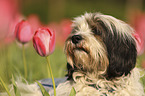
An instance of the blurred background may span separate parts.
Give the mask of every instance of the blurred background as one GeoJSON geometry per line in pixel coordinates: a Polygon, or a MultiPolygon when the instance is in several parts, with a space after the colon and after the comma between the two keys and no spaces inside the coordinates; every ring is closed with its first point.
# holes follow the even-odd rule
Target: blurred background
{"type": "MultiPolygon", "coordinates": [[[[64,77],[66,73],[66,58],[63,52],[63,48],[65,40],[71,31],[71,27],[70,26],[74,17],[78,16],[87,12],[100,12],[104,14],[111,15],[126,22],[132,26],[135,30],[137,34],[139,34],[141,42],[138,44],[140,45],[138,55],[137,62],[137,66],[145,70],[145,55],[144,51],[145,43],[144,45],[145,39],[145,0],[0,0],[0,77],[4,80],[6,84],[10,84],[12,75],[17,76],[24,76],[24,72],[22,56],[22,46],[15,38],[14,32],[15,26],[20,20],[25,19],[29,21],[35,31],[38,27],[42,26],[46,26],[52,28],[56,33],[56,47],[54,53],[50,57],[50,62],[53,70],[53,74],[55,78],[64,77]]],[[[27,79],[30,83],[41,79],[48,78],[46,66],[46,59],[40,56],[36,53],[34,49],[31,40],[31,42],[25,44],[25,48],[28,71],[28,77],[27,79]]],[[[145,86],[145,77],[143,77],[142,80],[145,86]]],[[[0,83],[0,92],[3,89],[0,83]]]]}

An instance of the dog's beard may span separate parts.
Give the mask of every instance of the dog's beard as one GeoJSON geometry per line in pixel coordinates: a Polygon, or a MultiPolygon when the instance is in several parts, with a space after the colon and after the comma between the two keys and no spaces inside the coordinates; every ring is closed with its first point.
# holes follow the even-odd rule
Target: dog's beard
{"type": "Polygon", "coordinates": [[[80,44],[74,44],[70,41],[72,40],[68,40],[66,43],[65,50],[67,57],[67,59],[69,63],[72,67],[76,66],[77,68],[82,69],[82,68],[85,69],[85,65],[88,64],[91,59],[90,60],[91,55],[90,57],[90,52],[88,48],[86,47],[84,47],[84,42],[81,42],[80,44]],[[83,46],[82,44],[83,43],[83,46]]]}
{"type": "Polygon", "coordinates": [[[66,41],[65,47],[65,51],[67,58],[68,63],[73,67],[77,67],[78,71],[93,73],[92,72],[98,73],[98,71],[103,71],[104,74],[104,70],[105,72],[107,68],[106,68],[108,64],[108,59],[106,54],[107,54],[103,45],[102,46],[102,42],[95,40],[97,39],[93,36],[85,36],[85,38],[78,44],[73,44],[70,38],[69,37],[66,41]]]}

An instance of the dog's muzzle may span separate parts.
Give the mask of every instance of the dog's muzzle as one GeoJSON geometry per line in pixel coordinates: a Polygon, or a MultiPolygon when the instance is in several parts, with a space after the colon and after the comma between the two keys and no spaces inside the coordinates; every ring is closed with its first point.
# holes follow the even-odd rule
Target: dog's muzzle
{"type": "Polygon", "coordinates": [[[71,38],[73,43],[75,44],[79,43],[82,39],[82,36],[78,35],[73,35],[72,38],[71,38]]]}

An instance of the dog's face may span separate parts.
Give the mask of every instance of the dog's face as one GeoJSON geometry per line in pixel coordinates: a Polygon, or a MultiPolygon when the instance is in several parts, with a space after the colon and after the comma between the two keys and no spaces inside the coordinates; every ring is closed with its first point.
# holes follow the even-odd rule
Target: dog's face
{"type": "Polygon", "coordinates": [[[99,13],[86,13],[86,14],[80,17],[75,18],[72,25],[73,29],[71,33],[66,41],[65,46],[65,53],[67,57],[68,67],[68,78],[71,79],[74,71],[78,71],[84,73],[84,74],[89,73],[95,73],[97,77],[98,76],[103,76],[109,79],[129,74],[131,70],[135,67],[136,61],[137,52],[136,51],[136,45],[135,40],[133,36],[134,31],[133,30],[130,26],[123,22],[113,17],[107,15],[103,15],[99,13]]]}

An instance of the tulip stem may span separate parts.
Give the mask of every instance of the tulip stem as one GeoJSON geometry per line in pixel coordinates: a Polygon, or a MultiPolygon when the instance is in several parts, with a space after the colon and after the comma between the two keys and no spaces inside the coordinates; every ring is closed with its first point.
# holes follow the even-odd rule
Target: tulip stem
{"type": "Polygon", "coordinates": [[[54,78],[52,73],[51,66],[49,62],[49,56],[46,57],[47,61],[48,75],[50,72],[50,75],[52,79],[53,86],[54,90],[54,96],[56,96],[56,91],[54,78]]]}
{"type": "Polygon", "coordinates": [[[23,47],[22,51],[23,49],[23,58],[24,70],[24,75],[26,80],[27,78],[27,68],[25,55],[25,52],[24,43],[22,47],[23,47]]]}

